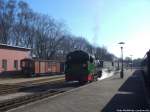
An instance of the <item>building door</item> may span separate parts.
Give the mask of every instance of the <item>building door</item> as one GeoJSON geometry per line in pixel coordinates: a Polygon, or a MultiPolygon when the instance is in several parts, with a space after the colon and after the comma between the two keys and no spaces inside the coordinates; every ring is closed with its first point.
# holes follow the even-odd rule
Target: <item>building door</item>
{"type": "Polygon", "coordinates": [[[45,62],[40,62],[40,73],[45,73],[45,62]]]}

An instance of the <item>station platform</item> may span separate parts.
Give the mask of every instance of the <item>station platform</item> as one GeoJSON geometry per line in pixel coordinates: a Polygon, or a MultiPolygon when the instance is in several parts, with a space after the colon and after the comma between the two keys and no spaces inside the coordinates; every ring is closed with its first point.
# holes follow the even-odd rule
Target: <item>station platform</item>
{"type": "Polygon", "coordinates": [[[32,103],[23,106],[15,109],[10,110],[7,112],[124,112],[128,111],[135,112],[139,112],[143,111],[150,112],[150,110],[149,106],[147,102],[147,98],[144,85],[143,79],[141,75],[142,75],[140,71],[131,71],[129,70],[125,71],[124,79],[121,79],[119,74],[116,74],[111,77],[110,78],[91,83],[81,87],[72,90],[55,96],[32,103]]]}
{"type": "Polygon", "coordinates": [[[38,77],[24,78],[0,78],[0,84],[5,85],[12,85],[20,83],[28,82],[32,81],[30,82],[34,81],[36,81],[40,80],[38,81],[46,79],[51,79],[59,77],[64,77],[64,75],[53,75],[51,76],[46,76],[38,77]]]}

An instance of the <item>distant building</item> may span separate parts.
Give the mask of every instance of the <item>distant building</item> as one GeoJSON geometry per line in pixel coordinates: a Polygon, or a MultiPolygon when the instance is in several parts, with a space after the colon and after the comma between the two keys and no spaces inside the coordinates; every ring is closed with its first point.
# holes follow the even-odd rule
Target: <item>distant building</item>
{"type": "Polygon", "coordinates": [[[30,54],[30,50],[29,48],[25,48],[16,46],[12,46],[4,44],[0,44],[0,73],[2,73],[8,71],[16,71],[20,70],[20,60],[26,58],[31,58],[30,54]]]}

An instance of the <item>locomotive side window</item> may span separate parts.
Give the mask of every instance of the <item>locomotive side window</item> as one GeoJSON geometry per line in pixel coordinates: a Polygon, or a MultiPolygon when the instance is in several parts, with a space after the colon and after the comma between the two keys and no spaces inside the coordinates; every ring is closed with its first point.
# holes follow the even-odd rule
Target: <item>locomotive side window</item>
{"type": "Polygon", "coordinates": [[[90,63],[93,63],[94,59],[90,56],[90,63]]]}

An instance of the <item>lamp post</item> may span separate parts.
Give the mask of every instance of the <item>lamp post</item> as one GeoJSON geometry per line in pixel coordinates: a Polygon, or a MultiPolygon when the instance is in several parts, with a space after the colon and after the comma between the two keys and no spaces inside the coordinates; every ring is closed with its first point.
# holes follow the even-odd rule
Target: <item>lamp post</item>
{"type": "Polygon", "coordinates": [[[132,56],[134,55],[130,55],[131,57],[131,70],[132,72],[133,63],[132,56]]]}
{"type": "Polygon", "coordinates": [[[122,42],[117,43],[121,45],[120,49],[121,47],[121,60],[122,64],[121,68],[120,77],[123,78],[124,76],[123,61],[123,45],[126,43],[122,42]]]}

